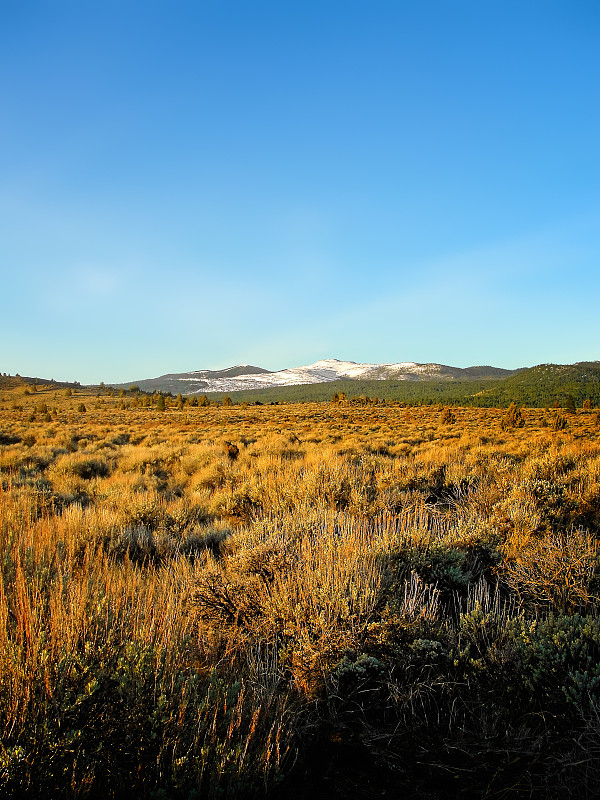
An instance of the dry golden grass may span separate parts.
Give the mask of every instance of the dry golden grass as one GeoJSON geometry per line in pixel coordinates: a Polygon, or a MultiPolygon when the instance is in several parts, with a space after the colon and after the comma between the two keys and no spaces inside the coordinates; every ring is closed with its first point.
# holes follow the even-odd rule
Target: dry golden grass
{"type": "MultiPolygon", "coordinates": [[[[600,529],[600,432],[592,412],[570,415],[567,429],[555,431],[545,410],[524,409],[525,426],[507,429],[503,410],[421,407],[316,404],[168,409],[122,407],[132,400],[41,386],[30,395],[17,386],[0,392],[0,731],[0,793],[24,786],[65,794],[76,784],[81,796],[133,785],[143,794],[162,784],[174,791],[219,787],[230,797],[265,786],[283,769],[302,715],[333,685],[379,661],[353,661],[359,653],[395,654],[402,643],[446,623],[451,609],[466,609],[474,594],[496,586],[516,613],[582,613],[597,609],[598,533],[600,529]],[[120,726],[107,707],[116,698],[133,712],[130,739],[114,754],[120,726]],[[95,753],[85,727],[111,744],[95,753]],[[234,443],[240,453],[231,458],[224,442],[234,443]],[[133,754],[135,736],[146,742],[133,754]]],[[[403,694],[395,671],[387,686],[392,706],[403,694]]]]}

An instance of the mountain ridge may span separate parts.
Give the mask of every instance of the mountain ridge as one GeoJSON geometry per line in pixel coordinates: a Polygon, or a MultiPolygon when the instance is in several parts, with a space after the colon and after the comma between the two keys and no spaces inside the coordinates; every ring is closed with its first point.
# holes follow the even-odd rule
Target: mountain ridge
{"type": "Polygon", "coordinates": [[[435,363],[399,362],[378,364],[330,359],[322,359],[308,365],[274,371],[250,365],[238,365],[220,370],[198,370],[181,373],[169,373],[153,378],[108,384],[118,389],[136,385],[142,390],[187,395],[210,393],[226,393],[236,391],[265,389],[279,387],[326,383],[339,380],[372,380],[441,381],[496,380],[515,375],[519,370],[508,370],[487,365],[462,368],[435,363]]]}
{"type": "MultiPolygon", "coordinates": [[[[194,394],[190,390],[196,387],[196,394],[206,394],[216,402],[224,397],[222,380],[230,387],[245,374],[241,390],[226,389],[233,402],[318,402],[328,400],[336,393],[344,393],[350,398],[368,397],[407,403],[442,403],[486,407],[507,407],[512,401],[524,406],[541,407],[563,406],[569,398],[580,408],[587,399],[594,406],[600,408],[600,361],[582,361],[571,364],[546,363],[514,370],[485,366],[458,368],[432,364],[418,365],[413,362],[404,362],[394,365],[368,365],[328,359],[301,368],[273,372],[250,365],[238,365],[220,370],[199,370],[187,373],[173,373],[145,381],[107,385],[128,390],[133,386],[151,392],[194,394]],[[221,382],[220,391],[210,391],[212,379],[221,382]],[[398,376],[390,379],[386,366],[395,368],[398,376]],[[290,372],[295,374],[296,382],[285,384],[290,372]],[[259,388],[251,389],[253,379],[259,388]]],[[[0,389],[16,389],[37,384],[40,390],[71,388],[75,390],[96,388],[92,386],[83,387],[78,381],[70,382],[0,373],[0,389]]],[[[101,391],[105,384],[96,387],[101,391]]]]}

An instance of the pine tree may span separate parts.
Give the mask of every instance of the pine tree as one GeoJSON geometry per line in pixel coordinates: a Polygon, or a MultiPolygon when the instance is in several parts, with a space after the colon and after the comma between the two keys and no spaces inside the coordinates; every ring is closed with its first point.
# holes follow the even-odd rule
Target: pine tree
{"type": "Polygon", "coordinates": [[[449,425],[455,423],[456,419],[455,415],[449,407],[445,407],[442,413],[441,419],[441,423],[445,425],[449,425]]]}
{"type": "Polygon", "coordinates": [[[574,400],[571,395],[567,395],[565,402],[564,407],[565,412],[572,414],[576,413],[576,409],[574,400]]]}
{"type": "Polygon", "coordinates": [[[525,420],[519,407],[513,402],[512,402],[503,416],[501,422],[502,431],[510,428],[521,427],[525,426],[525,420]]]}

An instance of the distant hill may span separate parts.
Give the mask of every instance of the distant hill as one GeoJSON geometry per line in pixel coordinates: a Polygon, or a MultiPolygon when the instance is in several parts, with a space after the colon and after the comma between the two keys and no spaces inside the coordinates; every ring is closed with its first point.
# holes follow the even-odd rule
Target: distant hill
{"type": "MultiPolygon", "coordinates": [[[[411,362],[389,365],[365,365],[331,359],[303,367],[275,372],[251,365],[239,365],[221,370],[200,370],[188,373],[167,374],[156,378],[109,385],[127,389],[134,385],[145,391],[189,395],[196,393],[220,400],[225,392],[236,402],[314,402],[330,400],[334,394],[342,392],[349,398],[368,397],[410,403],[437,403],[489,407],[506,407],[512,402],[527,406],[550,407],[557,403],[563,407],[569,395],[580,408],[587,397],[595,407],[600,407],[600,361],[580,362],[570,365],[544,364],[512,371],[486,366],[471,367],[463,369],[436,364],[416,364],[411,362]]],[[[0,389],[9,389],[38,383],[40,390],[68,387],[81,388],[78,382],[60,382],[38,377],[9,376],[0,374],[0,389]]]]}
{"type": "Polygon", "coordinates": [[[574,399],[576,405],[581,406],[585,399],[589,398],[594,405],[600,405],[600,361],[580,362],[571,365],[541,364],[521,371],[501,381],[482,388],[475,399],[473,404],[505,406],[513,401],[523,405],[548,407],[558,402],[561,406],[569,395],[574,399]]]}
{"type": "Polygon", "coordinates": [[[374,380],[379,381],[394,380],[423,382],[450,381],[490,380],[514,375],[515,371],[487,366],[476,366],[465,369],[433,363],[423,364],[412,362],[402,362],[390,364],[372,364],[326,359],[312,364],[273,372],[259,367],[240,365],[218,371],[202,370],[184,373],[172,373],[149,379],[136,380],[110,385],[118,389],[136,385],[146,391],[158,391],[183,394],[226,393],[249,390],[259,391],[264,389],[326,383],[345,379],[355,381],[374,380]]]}
{"type": "Polygon", "coordinates": [[[76,381],[71,382],[63,381],[56,381],[52,379],[37,377],[22,376],[18,374],[14,375],[0,374],[0,389],[6,389],[15,388],[21,386],[38,385],[42,388],[81,388],[81,384],[76,381]]]}
{"type": "Polygon", "coordinates": [[[123,388],[127,389],[132,385],[136,385],[142,390],[148,392],[160,391],[164,393],[200,394],[210,391],[211,387],[218,386],[222,382],[228,385],[240,376],[255,376],[272,374],[267,370],[253,365],[237,365],[221,370],[200,370],[183,373],[170,373],[154,378],[134,380],[123,383],[112,383],[108,385],[118,389],[123,388]]]}
{"type": "MultiPolygon", "coordinates": [[[[475,367],[475,378],[449,380],[342,380],[319,384],[291,386],[230,393],[233,402],[288,402],[321,401],[331,399],[334,393],[344,392],[349,399],[364,396],[410,403],[439,403],[487,407],[507,407],[512,402],[533,407],[550,407],[557,403],[563,407],[568,396],[572,397],[579,408],[588,397],[594,407],[600,406],[600,362],[581,362],[571,365],[546,364],[518,370],[504,378],[481,378],[475,367]]],[[[220,395],[216,393],[208,396],[218,399],[220,395]]]]}

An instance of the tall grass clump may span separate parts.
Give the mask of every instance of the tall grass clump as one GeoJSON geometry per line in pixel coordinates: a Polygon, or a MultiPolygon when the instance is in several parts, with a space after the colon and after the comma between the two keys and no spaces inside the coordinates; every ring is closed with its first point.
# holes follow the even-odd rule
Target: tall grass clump
{"type": "Polygon", "coordinates": [[[192,569],[186,561],[176,561],[162,569],[141,569],[128,559],[115,563],[96,540],[81,548],[81,535],[70,519],[54,518],[52,527],[25,505],[1,493],[3,559],[0,588],[0,727],[2,734],[0,789],[5,795],[116,796],[128,790],[143,796],[161,786],[177,792],[194,790],[221,793],[252,792],[276,770],[287,749],[285,696],[264,695],[241,675],[197,668],[186,589],[192,583],[192,569]],[[19,538],[11,525],[20,522],[19,538]]]}

